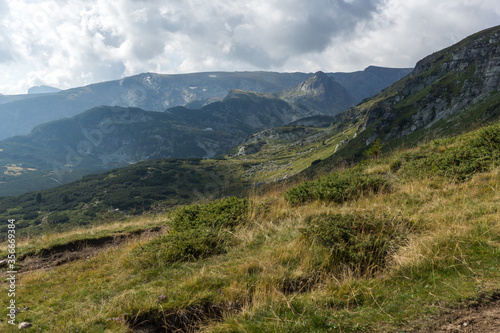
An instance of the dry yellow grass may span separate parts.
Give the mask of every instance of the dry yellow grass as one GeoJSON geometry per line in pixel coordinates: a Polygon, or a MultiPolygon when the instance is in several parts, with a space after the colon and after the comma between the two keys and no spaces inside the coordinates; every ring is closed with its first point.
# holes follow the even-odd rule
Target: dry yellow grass
{"type": "MultiPolygon", "coordinates": [[[[469,182],[453,183],[442,179],[402,180],[389,173],[389,163],[380,162],[367,170],[373,173],[389,174],[392,184],[390,191],[366,195],[356,200],[340,204],[313,202],[292,208],[283,197],[283,189],[275,189],[263,194],[250,195],[249,222],[234,232],[236,244],[227,254],[195,262],[142,270],[135,268],[133,250],[148,243],[149,237],[137,238],[105,250],[98,257],[73,262],[50,271],[36,271],[23,274],[19,278],[20,301],[30,304],[31,316],[38,321],[46,321],[52,332],[65,332],[78,327],[103,327],[114,332],[128,332],[127,322],[108,320],[131,311],[137,316],[142,313],[188,307],[205,302],[225,304],[231,302],[240,304],[238,315],[226,315],[225,322],[205,327],[206,331],[245,330],[244,321],[265,312],[265,316],[258,319],[279,323],[274,326],[286,330],[289,324],[282,313],[288,311],[300,321],[307,322],[307,311],[297,311],[296,301],[327,311],[335,311],[324,304],[331,302],[340,309],[351,309],[362,303],[373,303],[380,313],[391,311],[384,307],[392,301],[377,296],[377,288],[384,288],[385,280],[358,276],[347,270],[335,275],[321,269],[321,253],[317,252],[301,237],[300,229],[308,217],[320,214],[350,214],[365,213],[392,218],[400,217],[413,222],[417,231],[408,238],[403,245],[393,251],[388,265],[382,273],[388,279],[411,281],[413,272],[424,266],[435,267],[463,266],[475,271],[467,247],[469,242],[479,241],[482,234],[488,235],[488,244],[500,249],[500,238],[490,237],[495,234],[500,235],[500,168],[474,176],[469,182]],[[287,292],[283,288],[284,282],[314,278],[314,283],[303,292],[287,292]],[[50,290],[50,301],[43,299],[46,290],[50,290]],[[165,302],[159,302],[158,296],[166,294],[165,302]]],[[[168,214],[155,217],[142,217],[88,229],[79,229],[56,235],[47,235],[20,241],[19,245],[28,248],[94,235],[120,233],[130,229],[151,227],[168,223],[168,214]]],[[[493,288],[494,283],[482,276],[481,286],[493,288]]],[[[404,286],[397,284],[390,287],[404,293],[404,286]]]]}

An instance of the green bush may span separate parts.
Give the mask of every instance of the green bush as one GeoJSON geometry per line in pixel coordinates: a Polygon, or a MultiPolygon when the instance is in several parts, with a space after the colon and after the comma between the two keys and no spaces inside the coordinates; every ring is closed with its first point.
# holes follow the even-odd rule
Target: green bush
{"type": "Polygon", "coordinates": [[[182,261],[190,261],[205,258],[226,252],[233,239],[232,232],[237,226],[246,222],[248,211],[248,200],[232,197],[203,204],[187,206],[177,210],[172,220],[170,232],[166,235],[160,237],[137,249],[134,255],[140,258],[142,262],[148,265],[171,263],[182,261]]]}
{"type": "Polygon", "coordinates": [[[362,276],[372,274],[385,266],[389,252],[398,246],[407,236],[411,229],[409,222],[395,219],[379,218],[371,215],[361,216],[363,215],[323,214],[306,219],[306,227],[300,230],[306,239],[313,245],[319,245],[329,252],[324,265],[329,270],[337,273],[346,268],[362,276]]]}
{"type": "Polygon", "coordinates": [[[433,150],[425,151],[425,146],[420,153],[414,156],[406,156],[408,163],[405,167],[405,173],[410,176],[419,175],[432,175],[443,176],[453,180],[462,181],[467,180],[476,173],[486,171],[497,162],[500,155],[500,124],[496,124],[482,129],[471,135],[470,139],[449,148],[441,152],[437,152],[433,150]]]}
{"type": "Polygon", "coordinates": [[[176,211],[172,223],[173,230],[180,231],[199,227],[222,228],[228,228],[232,229],[243,222],[246,218],[248,207],[248,201],[245,199],[240,199],[233,197],[224,199],[216,200],[207,204],[192,205],[181,208],[176,211]]]}
{"type": "Polygon", "coordinates": [[[54,224],[61,224],[69,222],[70,218],[69,217],[66,213],[59,212],[55,212],[55,213],[50,214],[48,219],[49,223],[54,224]]]}
{"type": "Polygon", "coordinates": [[[385,178],[378,176],[367,175],[356,169],[350,169],[345,171],[331,174],[314,181],[305,182],[296,186],[285,192],[285,198],[290,204],[295,205],[316,200],[329,201],[337,203],[341,203],[358,198],[362,195],[373,192],[375,193],[389,186],[388,182],[385,178]]]}
{"type": "Polygon", "coordinates": [[[390,168],[391,172],[395,173],[401,168],[402,164],[401,159],[400,161],[399,159],[394,161],[390,164],[390,168]]]}

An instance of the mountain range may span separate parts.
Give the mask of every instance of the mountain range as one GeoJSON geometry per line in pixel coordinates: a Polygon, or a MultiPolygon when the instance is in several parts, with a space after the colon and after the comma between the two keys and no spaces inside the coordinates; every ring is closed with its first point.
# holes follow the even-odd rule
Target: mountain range
{"type": "MultiPolygon", "coordinates": [[[[167,77],[148,74],[123,80],[120,86],[147,92],[133,83],[146,82],[151,86],[143,100],[128,100],[129,104],[138,104],[144,107],[161,108],[160,104],[180,103],[186,105],[168,108],[164,112],[150,111],[133,107],[104,106],[96,107],[72,117],[38,125],[28,135],[11,137],[0,142],[0,166],[4,172],[3,181],[0,185],[2,196],[49,187],[76,179],[83,174],[129,165],[142,160],[175,157],[191,157],[212,158],[239,144],[251,134],[264,129],[284,125],[307,116],[322,114],[338,114],[356,103],[357,99],[334,78],[339,78],[358,95],[368,94],[379,87],[403,76],[409,70],[369,67],[365,71],[348,74],[344,73],[328,75],[322,72],[311,75],[297,73],[287,74],[257,72],[237,74],[233,73],[201,74],[187,75],[172,79],[167,77]],[[309,78],[294,87],[275,92],[263,93],[252,92],[239,89],[231,89],[223,99],[218,98],[227,88],[236,86],[264,90],[276,89],[305,76],[309,78]],[[189,81],[191,96],[186,96],[182,86],[172,86],[173,79],[189,81]],[[364,76],[367,82],[358,89],[353,88],[364,76]],[[213,84],[208,84],[206,80],[213,80],[213,84]],[[209,100],[216,100],[204,105],[209,100]],[[204,106],[196,108],[195,104],[204,106]]],[[[44,99],[54,103],[69,91],[56,94],[46,94],[37,99],[26,99],[17,103],[2,104],[9,107],[22,103],[37,103],[44,99]]],[[[117,89],[115,81],[91,88],[92,94],[109,98],[108,94],[117,89]]],[[[67,99],[57,102],[58,107],[69,105],[74,108],[92,100],[87,94],[73,100],[67,99]]],[[[35,108],[40,114],[44,114],[45,108],[35,108]]]]}
{"type": "MultiPolygon", "coordinates": [[[[379,82],[400,77],[407,70],[393,70],[370,67],[362,72],[347,74],[326,74],[320,71],[314,74],[242,73],[193,74],[179,77],[188,81],[195,97],[176,101],[185,105],[169,108],[161,113],[130,107],[104,106],[92,109],[71,118],[38,125],[29,135],[10,138],[0,142],[4,195],[39,189],[75,179],[86,173],[128,165],[142,160],[175,157],[189,157],[212,158],[234,148],[226,157],[242,161],[253,160],[253,170],[273,170],[272,176],[260,172],[258,182],[288,177],[299,172],[328,169],[340,161],[350,159],[359,160],[378,138],[384,151],[405,145],[412,145],[430,138],[454,134],[497,118],[499,101],[498,27],[477,33],[456,44],[422,59],[411,73],[370,98],[344,112],[355,101],[353,93],[340,84],[348,82],[354,88],[363,77],[382,75],[379,82]],[[221,80],[224,75],[238,81],[239,86],[260,84],[261,90],[271,90],[284,86],[294,80],[306,79],[293,86],[275,92],[259,93],[236,89],[230,90],[222,100],[206,104],[209,99],[220,99],[213,95],[209,98],[201,82],[207,79],[221,80]],[[317,130],[301,132],[300,146],[290,142],[289,129],[279,130],[284,125],[313,127],[317,130]],[[276,166],[276,160],[268,157],[270,150],[283,158],[282,166],[276,166]],[[295,156],[291,157],[278,150],[288,151],[292,143],[296,152],[295,156]],[[195,78],[199,79],[197,86],[192,85],[195,78]],[[195,103],[205,104],[199,108],[194,107],[195,103]],[[320,139],[322,144],[311,147],[320,139]],[[284,162],[287,158],[297,162],[284,162]]],[[[118,85],[132,88],[138,81],[155,88],[147,93],[165,91],[165,84],[158,83],[163,76],[144,74],[117,82],[101,84],[111,92],[118,85]]],[[[153,106],[159,99],[145,98],[142,105],[153,106]]],[[[170,96],[182,96],[182,86],[174,89],[170,96]]],[[[41,97],[59,98],[64,92],[41,97]]],[[[79,89],[97,91],[97,85],[79,89]]],[[[211,89],[223,92],[222,84],[211,89]]]]}
{"type": "MultiPolygon", "coordinates": [[[[256,92],[277,92],[297,85],[311,77],[313,73],[238,72],[207,72],[200,73],[169,75],[165,74],[145,73],[113,81],[98,83],[50,94],[36,95],[32,94],[0,97],[0,139],[27,134],[37,125],[54,120],[71,117],[94,107],[105,105],[112,106],[135,107],[151,111],[160,111],[177,106],[185,106],[189,108],[199,108],[212,102],[222,100],[231,89],[237,89],[256,92]]],[[[339,82],[350,92],[353,105],[386,87],[407,74],[411,69],[394,69],[369,67],[363,71],[351,73],[330,73],[329,75],[339,82]]]]}

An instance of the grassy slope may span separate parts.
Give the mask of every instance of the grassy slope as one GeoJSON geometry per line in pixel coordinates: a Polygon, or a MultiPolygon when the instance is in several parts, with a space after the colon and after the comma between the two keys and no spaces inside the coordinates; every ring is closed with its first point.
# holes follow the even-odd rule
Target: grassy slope
{"type": "MultiPolygon", "coordinates": [[[[17,284],[18,322],[29,321],[34,325],[28,332],[126,332],[143,323],[162,325],[167,322],[181,329],[190,323],[197,323],[210,332],[259,332],[263,331],[318,332],[398,331],[426,327],[429,319],[482,294],[488,295],[498,289],[500,257],[500,212],[498,206],[500,199],[500,170],[497,158],[489,159],[484,172],[473,171],[461,181],[457,180],[456,173],[443,175],[438,168],[418,174],[419,161],[432,164],[434,156],[448,156],[455,147],[464,147],[476,134],[469,134],[455,139],[442,140],[408,151],[400,151],[382,159],[369,161],[361,169],[362,174],[383,177],[390,183],[389,190],[359,196],[339,204],[322,201],[311,201],[298,206],[290,206],[280,189],[251,197],[245,223],[230,232],[233,236],[231,244],[225,253],[200,260],[168,264],[144,260],[138,253],[149,244],[158,244],[157,240],[143,237],[107,249],[96,257],[70,263],[53,269],[19,273],[17,284]],[[330,259],[328,250],[315,243],[311,244],[303,231],[309,218],[322,214],[345,214],[375,217],[389,221],[406,220],[413,226],[411,234],[403,242],[392,247],[385,266],[368,274],[358,274],[357,269],[330,270],[326,264],[330,259]]],[[[153,219],[130,220],[130,227],[172,224],[173,212],[153,219]]],[[[50,239],[54,244],[81,237],[90,231],[82,230],[50,239]]],[[[125,223],[118,226],[105,226],[95,232],[106,233],[121,232],[129,227],[125,223]]],[[[19,244],[26,247],[44,247],[44,241],[36,238],[19,244]]],[[[8,333],[11,328],[4,318],[0,323],[0,329],[8,333]]],[[[0,293],[1,304],[7,304],[7,293],[0,293]]]]}
{"type": "Polygon", "coordinates": [[[288,178],[301,172],[318,162],[331,156],[335,153],[337,146],[342,147],[341,142],[347,138],[352,138],[355,132],[357,123],[352,123],[348,121],[343,121],[326,128],[321,128],[297,126],[286,126],[272,129],[274,136],[268,136],[254,142],[247,142],[231,150],[226,157],[242,166],[244,170],[243,175],[244,179],[255,182],[271,182],[288,178]],[[237,155],[241,148],[244,148],[245,154],[237,155]]]}
{"type": "MultiPolygon", "coordinates": [[[[141,162],[128,167],[109,171],[105,173],[85,176],[81,180],[55,188],[14,197],[0,198],[0,216],[1,220],[15,219],[17,223],[17,231],[24,236],[68,231],[77,227],[90,227],[99,224],[111,222],[152,210],[160,211],[180,205],[243,193],[248,185],[239,181],[240,168],[230,161],[191,159],[166,159],[141,162]]],[[[7,228],[6,223],[0,227],[0,239],[4,239],[7,228]]]]}

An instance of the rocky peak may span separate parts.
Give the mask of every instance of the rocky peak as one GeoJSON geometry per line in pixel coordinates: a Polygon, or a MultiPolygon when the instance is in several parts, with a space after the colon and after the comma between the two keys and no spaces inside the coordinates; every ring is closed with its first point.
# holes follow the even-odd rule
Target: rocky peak
{"type": "Polygon", "coordinates": [[[284,91],[278,97],[297,107],[304,107],[310,110],[311,114],[325,114],[332,115],[337,114],[346,110],[353,105],[353,98],[341,84],[334,79],[323,72],[320,71],[315,73],[312,77],[295,87],[284,91]]]}
{"type": "Polygon", "coordinates": [[[331,88],[336,82],[331,78],[324,73],[325,72],[318,71],[310,78],[299,85],[298,90],[306,93],[307,94],[317,95],[322,94],[331,89],[331,88]]]}
{"type": "MultiPolygon", "coordinates": [[[[448,119],[452,116],[467,112],[467,106],[473,105],[490,98],[492,93],[497,92],[500,85],[500,25],[477,33],[452,46],[428,56],[418,62],[413,72],[403,81],[389,88],[378,96],[376,103],[368,103],[367,115],[364,129],[375,124],[375,131],[371,138],[384,134],[386,141],[395,138],[406,136],[420,129],[428,129],[442,119],[448,119]]],[[[490,113],[498,113],[498,110],[486,110],[482,116],[485,119],[495,115],[490,113]]]]}
{"type": "Polygon", "coordinates": [[[484,78],[484,88],[489,91],[499,86],[500,72],[500,25],[477,33],[450,47],[430,55],[419,61],[410,76],[416,81],[406,89],[405,95],[417,92],[422,88],[432,83],[450,72],[454,72],[460,74],[468,70],[473,72],[474,76],[484,78]]]}
{"type": "Polygon", "coordinates": [[[62,90],[52,87],[46,85],[42,85],[40,86],[35,86],[31,87],[28,91],[28,94],[39,94],[56,93],[62,90]]]}

